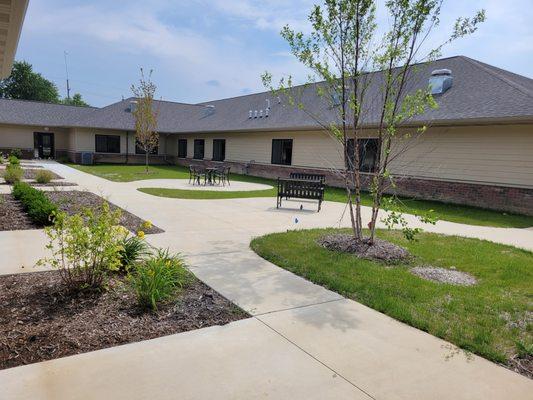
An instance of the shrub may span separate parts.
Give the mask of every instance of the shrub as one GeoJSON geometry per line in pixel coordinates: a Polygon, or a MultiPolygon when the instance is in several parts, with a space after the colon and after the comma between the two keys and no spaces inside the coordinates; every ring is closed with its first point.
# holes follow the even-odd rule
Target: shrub
{"type": "Polygon", "coordinates": [[[6,166],[5,171],[3,175],[4,180],[9,184],[13,184],[17,182],[20,182],[23,176],[23,172],[22,168],[18,165],[14,164],[11,164],[6,166]]]}
{"type": "Polygon", "coordinates": [[[12,149],[10,153],[10,156],[14,157],[18,159],[22,158],[22,153],[21,149],[12,149]]]}
{"type": "Polygon", "coordinates": [[[120,218],[120,210],[111,211],[108,204],[104,202],[98,210],[85,209],[82,213],[71,216],[58,212],[53,226],[45,229],[49,242],[47,246],[53,256],[39,260],[38,265],[49,265],[59,270],[62,279],[67,288],[80,290],[88,288],[103,288],[110,273],[119,269],[121,264],[120,253],[122,249],[122,242],[127,232],[124,228],[118,225],[120,218]]]}
{"type": "Polygon", "coordinates": [[[185,268],[184,261],[177,255],[170,255],[168,250],[158,250],[158,252],[152,257],[139,264],[130,276],[130,281],[136,293],[140,307],[147,308],[153,310],[157,310],[157,304],[172,297],[178,288],[182,287],[190,278],[190,274],[185,268]]]}
{"type": "Polygon", "coordinates": [[[20,165],[20,161],[18,157],[12,154],[8,157],[9,164],[14,165],[20,165]]]}
{"type": "Polygon", "coordinates": [[[120,252],[121,266],[121,271],[126,272],[132,268],[136,264],[144,258],[150,254],[149,247],[144,240],[136,236],[132,236],[130,237],[125,237],[121,243],[122,247],[120,252]]]}
{"type": "Polygon", "coordinates": [[[50,201],[50,199],[41,191],[32,187],[28,184],[23,182],[18,182],[14,184],[12,193],[15,198],[20,201],[31,219],[38,224],[43,225],[49,225],[53,223],[54,217],[58,210],[56,205],[50,201]]]}
{"type": "Polygon", "coordinates": [[[42,184],[46,184],[50,182],[53,178],[53,174],[51,171],[47,170],[38,170],[35,177],[35,181],[42,184]]]}

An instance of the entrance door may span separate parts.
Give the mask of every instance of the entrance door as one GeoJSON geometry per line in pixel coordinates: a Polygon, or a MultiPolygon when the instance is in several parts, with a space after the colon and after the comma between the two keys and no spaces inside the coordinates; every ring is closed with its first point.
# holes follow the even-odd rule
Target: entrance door
{"type": "Polygon", "coordinates": [[[43,159],[50,158],[54,158],[54,134],[47,132],[34,132],[34,146],[38,153],[38,157],[43,159]]]}

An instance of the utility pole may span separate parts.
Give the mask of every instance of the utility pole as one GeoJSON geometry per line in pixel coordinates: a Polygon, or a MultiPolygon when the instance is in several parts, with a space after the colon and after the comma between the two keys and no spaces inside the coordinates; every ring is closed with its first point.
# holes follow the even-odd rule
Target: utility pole
{"type": "Polygon", "coordinates": [[[68,55],[67,51],[64,51],[65,68],[66,72],[66,76],[67,92],[67,99],[70,100],[70,93],[69,78],[68,73],[67,56],[68,55]]]}

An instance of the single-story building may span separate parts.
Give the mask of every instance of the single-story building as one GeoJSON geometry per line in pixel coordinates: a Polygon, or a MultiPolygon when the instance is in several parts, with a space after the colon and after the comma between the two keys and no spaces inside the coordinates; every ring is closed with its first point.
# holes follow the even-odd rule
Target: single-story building
{"type": "MultiPolygon", "coordinates": [[[[391,172],[399,178],[396,191],[404,195],[529,214],[533,214],[533,80],[463,56],[456,56],[417,66],[416,77],[411,82],[412,89],[427,87],[429,80],[437,83],[435,97],[439,107],[409,121],[405,128],[428,125],[427,131],[409,143],[399,142],[395,148],[402,150],[391,164],[391,172]]],[[[290,171],[301,170],[325,173],[330,185],[341,185],[335,170],[343,167],[342,146],[321,128],[319,122],[334,123],[338,121],[338,112],[330,101],[316,95],[316,89],[311,85],[295,89],[305,109],[301,110],[269,92],[258,93],[197,104],[157,101],[160,142],[157,154],[151,155],[152,162],[187,165],[191,163],[227,163],[236,172],[267,177],[286,176],[290,171]]],[[[27,157],[56,157],[81,163],[83,155],[96,162],[141,163],[144,157],[135,143],[134,120],[131,111],[136,99],[130,98],[101,108],[77,107],[28,101],[0,99],[0,151],[20,148],[27,157]]],[[[377,149],[375,137],[378,117],[371,103],[363,121],[365,152],[361,167],[371,174],[377,149]]],[[[379,71],[372,80],[369,92],[379,90],[379,71]]],[[[370,98],[380,98],[376,91],[370,98]]]]}

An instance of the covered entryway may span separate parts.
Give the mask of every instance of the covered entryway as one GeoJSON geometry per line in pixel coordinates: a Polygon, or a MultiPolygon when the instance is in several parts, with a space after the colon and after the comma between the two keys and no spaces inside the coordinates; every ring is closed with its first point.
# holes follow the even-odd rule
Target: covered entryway
{"type": "Polygon", "coordinates": [[[34,148],[35,156],[42,159],[54,158],[55,153],[54,148],[54,133],[48,132],[34,132],[34,148]]]}

